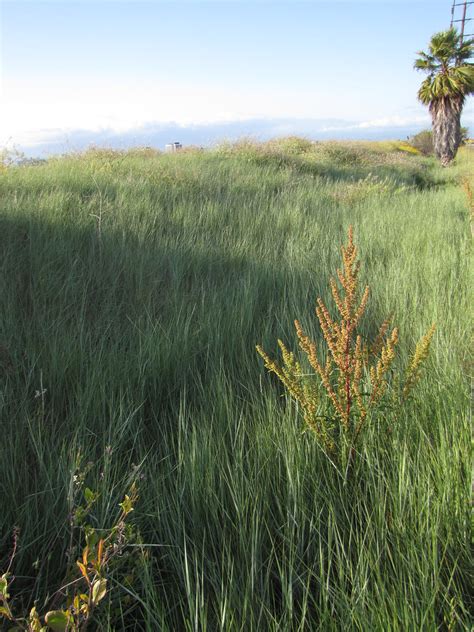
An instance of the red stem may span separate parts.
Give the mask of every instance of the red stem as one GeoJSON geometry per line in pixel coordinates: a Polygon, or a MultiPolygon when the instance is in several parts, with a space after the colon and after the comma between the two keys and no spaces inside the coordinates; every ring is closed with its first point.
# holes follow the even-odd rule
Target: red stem
{"type": "Polygon", "coordinates": [[[350,413],[351,409],[351,405],[352,401],[350,393],[350,375],[349,371],[350,363],[350,334],[351,330],[350,326],[350,322],[348,322],[347,327],[347,336],[345,353],[346,357],[346,365],[345,369],[346,375],[345,381],[346,401],[346,420],[347,428],[349,425],[350,413]]]}

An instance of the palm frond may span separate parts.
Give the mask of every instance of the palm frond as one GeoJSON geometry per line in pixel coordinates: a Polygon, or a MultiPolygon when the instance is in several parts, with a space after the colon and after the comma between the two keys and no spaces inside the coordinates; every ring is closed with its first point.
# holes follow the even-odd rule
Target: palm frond
{"type": "Polygon", "coordinates": [[[474,92],[474,65],[468,61],[474,55],[474,38],[462,42],[459,34],[455,28],[437,33],[432,37],[429,45],[428,52],[418,51],[418,57],[414,63],[414,68],[427,73],[428,77],[423,81],[418,93],[419,100],[425,104],[430,104],[433,100],[449,98],[464,98],[474,92]]]}

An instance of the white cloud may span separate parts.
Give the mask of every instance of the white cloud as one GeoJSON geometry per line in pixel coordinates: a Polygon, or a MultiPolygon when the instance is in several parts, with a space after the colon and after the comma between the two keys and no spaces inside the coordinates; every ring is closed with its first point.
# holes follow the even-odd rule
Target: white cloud
{"type": "Polygon", "coordinates": [[[403,117],[398,115],[380,118],[362,122],[358,125],[358,128],[363,129],[393,127],[404,127],[413,125],[429,123],[430,119],[429,114],[422,115],[407,117],[403,117]]]}
{"type": "Polygon", "coordinates": [[[55,103],[53,108],[50,103],[41,103],[29,104],[24,102],[4,104],[0,114],[0,145],[5,146],[14,144],[31,147],[56,140],[78,132],[101,133],[119,135],[139,130],[148,125],[166,125],[172,122],[175,127],[205,126],[258,120],[274,121],[274,134],[281,135],[294,133],[295,124],[304,129],[306,122],[311,121],[311,127],[322,132],[334,132],[382,128],[404,127],[429,124],[428,114],[403,117],[398,115],[358,122],[341,121],[328,124],[322,120],[318,123],[318,117],[284,116],[280,115],[264,116],[259,113],[226,110],[218,116],[211,117],[207,116],[205,110],[198,107],[195,116],[191,117],[182,107],[155,108],[140,104],[120,103],[108,103],[88,104],[66,101],[55,103]]]}
{"type": "Polygon", "coordinates": [[[328,132],[335,131],[354,130],[394,128],[410,127],[420,125],[430,125],[430,118],[428,113],[411,116],[405,116],[395,115],[344,125],[345,124],[324,127],[321,131],[328,132]]]}
{"type": "MultiPolygon", "coordinates": [[[[64,133],[80,129],[98,132],[104,130],[122,133],[150,123],[174,121],[182,125],[202,124],[253,119],[342,119],[348,114],[346,101],[335,86],[319,86],[306,85],[297,91],[274,87],[236,86],[224,80],[217,87],[214,83],[190,82],[182,83],[168,79],[156,83],[127,78],[122,84],[113,79],[103,79],[75,76],[55,81],[51,78],[36,77],[28,81],[10,77],[4,79],[0,109],[0,144],[11,137],[16,143],[30,142],[50,130],[60,130],[64,133]]],[[[362,105],[356,98],[351,108],[354,118],[360,119],[362,105]]],[[[368,112],[369,117],[377,113],[376,104],[373,111],[368,112]]]]}

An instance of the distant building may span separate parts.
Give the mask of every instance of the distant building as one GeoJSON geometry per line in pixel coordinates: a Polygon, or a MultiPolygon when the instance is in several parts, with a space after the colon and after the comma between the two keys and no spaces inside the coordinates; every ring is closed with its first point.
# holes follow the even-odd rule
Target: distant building
{"type": "Polygon", "coordinates": [[[165,145],[165,152],[170,153],[172,153],[178,151],[182,148],[182,144],[179,142],[174,142],[165,145]]]}

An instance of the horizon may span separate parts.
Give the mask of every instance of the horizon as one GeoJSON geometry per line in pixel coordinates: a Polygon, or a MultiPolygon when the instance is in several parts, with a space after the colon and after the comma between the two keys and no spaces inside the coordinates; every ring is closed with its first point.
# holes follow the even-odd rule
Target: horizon
{"type": "Polygon", "coordinates": [[[81,152],[91,148],[123,151],[136,148],[150,148],[164,151],[166,143],[179,142],[185,147],[198,147],[204,149],[211,149],[223,143],[244,140],[263,142],[276,138],[293,137],[305,138],[313,142],[339,142],[402,141],[427,128],[427,125],[386,127],[366,126],[362,124],[346,125],[337,126],[336,120],[331,122],[316,120],[289,121],[283,120],[255,119],[244,121],[235,121],[187,126],[171,122],[145,125],[140,128],[121,133],[110,130],[103,130],[96,132],[77,130],[54,136],[50,140],[46,138],[37,144],[21,146],[17,144],[12,144],[3,148],[8,152],[16,152],[28,159],[44,159],[50,157],[81,152]]]}
{"type": "MultiPolygon", "coordinates": [[[[429,112],[417,101],[416,93],[423,76],[412,69],[417,50],[425,49],[433,33],[449,27],[451,2],[444,0],[361,2],[270,2],[263,0],[251,2],[161,2],[81,1],[5,0],[1,6],[2,37],[0,147],[15,148],[33,157],[83,148],[92,144],[127,148],[138,144],[161,147],[172,140],[205,146],[250,135],[262,141],[275,136],[300,135],[315,140],[404,138],[430,126],[429,112]]],[[[474,120],[471,104],[466,104],[462,124],[472,128],[474,120]]]]}

